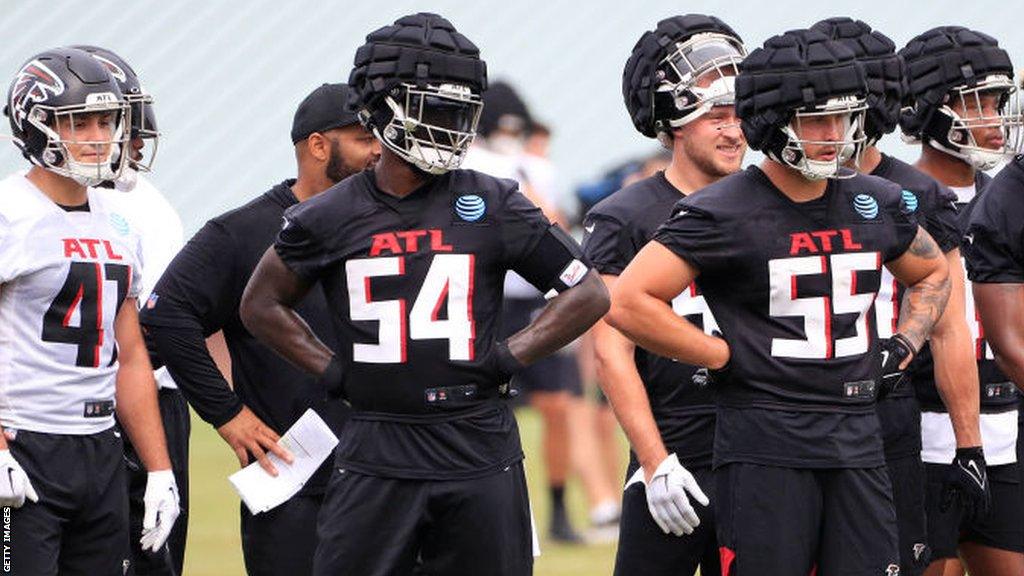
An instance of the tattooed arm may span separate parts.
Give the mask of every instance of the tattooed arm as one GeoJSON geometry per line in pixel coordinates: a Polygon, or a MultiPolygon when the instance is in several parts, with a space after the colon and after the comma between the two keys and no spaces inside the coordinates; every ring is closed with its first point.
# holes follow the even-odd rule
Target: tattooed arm
{"type": "Polygon", "coordinates": [[[951,288],[946,258],[930,235],[923,229],[919,227],[916,236],[907,250],[899,257],[887,263],[887,267],[896,279],[900,281],[906,288],[900,314],[898,333],[903,335],[918,351],[922,347],[945,308],[949,297],[951,288]]]}

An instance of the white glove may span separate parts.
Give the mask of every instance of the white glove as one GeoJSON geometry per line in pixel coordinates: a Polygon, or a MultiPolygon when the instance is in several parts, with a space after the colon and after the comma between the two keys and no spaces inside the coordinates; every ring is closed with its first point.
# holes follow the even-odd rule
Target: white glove
{"type": "Polygon", "coordinates": [[[703,506],[709,505],[709,499],[700,488],[693,475],[679,463],[677,456],[673,453],[664,459],[655,471],[649,483],[646,484],[646,494],[649,511],[655,521],[664,533],[679,536],[692,533],[700,521],[688,498],[687,493],[703,506]]]}
{"type": "Polygon", "coordinates": [[[24,504],[26,498],[33,502],[38,502],[39,498],[27,475],[8,449],[0,450],[0,506],[19,508],[24,504]]]}
{"type": "Polygon", "coordinates": [[[172,470],[163,470],[148,473],[144,501],[145,509],[140,542],[144,550],[148,549],[154,552],[158,551],[165,543],[180,512],[179,507],[179,496],[172,470]]]}

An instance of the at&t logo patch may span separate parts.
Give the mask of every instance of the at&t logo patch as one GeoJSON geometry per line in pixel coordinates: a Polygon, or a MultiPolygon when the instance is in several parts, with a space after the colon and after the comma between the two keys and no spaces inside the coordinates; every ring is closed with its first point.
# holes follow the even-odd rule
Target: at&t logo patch
{"type": "Polygon", "coordinates": [[[872,196],[865,194],[858,194],[854,199],[853,205],[856,212],[866,219],[873,219],[877,217],[879,208],[877,202],[872,196]]]}
{"type": "Polygon", "coordinates": [[[463,220],[469,222],[475,222],[480,220],[486,214],[486,204],[483,198],[478,195],[472,194],[460,196],[456,201],[455,206],[456,214],[463,220]]]}

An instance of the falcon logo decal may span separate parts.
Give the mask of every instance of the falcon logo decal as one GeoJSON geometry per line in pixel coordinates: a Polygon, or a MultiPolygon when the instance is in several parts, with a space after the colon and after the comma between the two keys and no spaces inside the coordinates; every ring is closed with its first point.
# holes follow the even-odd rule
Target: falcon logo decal
{"type": "Polygon", "coordinates": [[[33,60],[25,65],[16,76],[9,103],[11,116],[19,128],[23,130],[23,125],[26,118],[28,109],[31,104],[45,102],[52,96],[59,96],[64,92],[65,87],[61,79],[44,64],[38,60],[33,60]]]}
{"type": "Polygon", "coordinates": [[[99,55],[93,54],[93,57],[98,61],[103,64],[106,69],[110,72],[112,76],[120,82],[123,83],[127,81],[127,75],[124,70],[112,61],[99,55]]]}

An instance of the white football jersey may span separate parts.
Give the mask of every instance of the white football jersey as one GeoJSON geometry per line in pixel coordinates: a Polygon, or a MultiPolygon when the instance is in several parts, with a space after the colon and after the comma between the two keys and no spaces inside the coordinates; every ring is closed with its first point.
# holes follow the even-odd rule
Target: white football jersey
{"type": "MultiPolygon", "coordinates": [[[[167,267],[182,247],[184,242],[183,227],[179,216],[175,209],[149,180],[139,173],[133,190],[128,191],[112,190],[108,191],[112,204],[128,221],[134,230],[138,231],[141,239],[142,261],[142,289],[139,296],[139,306],[145,305],[153,289],[167,267]]],[[[162,367],[153,372],[159,388],[177,388],[167,369],[162,367]]]]}
{"type": "Polygon", "coordinates": [[[141,288],[139,237],[125,218],[105,200],[105,193],[89,188],[89,211],[66,211],[52,201],[20,172],[0,181],[0,423],[6,429],[19,429],[58,434],[93,434],[113,426],[116,376],[118,366],[114,327],[117,312],[126,298],[137,297],[141,288]]]}

